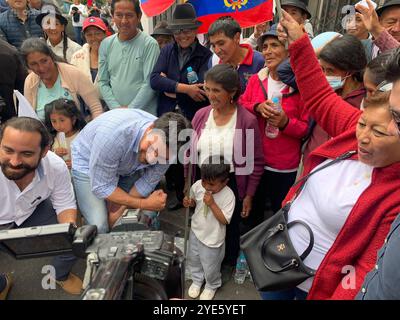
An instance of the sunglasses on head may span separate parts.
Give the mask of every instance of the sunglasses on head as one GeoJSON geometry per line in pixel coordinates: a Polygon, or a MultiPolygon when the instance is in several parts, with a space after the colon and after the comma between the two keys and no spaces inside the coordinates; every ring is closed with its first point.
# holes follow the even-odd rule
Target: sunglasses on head
{"type": "Polygon", "coordinates": [[[389,82],[385,80],[386,81],[381,82],[377,87],[377,91],[383,92],[387,92],[392,90],[393,88],[393,83],[391,82],[389,82]]]}

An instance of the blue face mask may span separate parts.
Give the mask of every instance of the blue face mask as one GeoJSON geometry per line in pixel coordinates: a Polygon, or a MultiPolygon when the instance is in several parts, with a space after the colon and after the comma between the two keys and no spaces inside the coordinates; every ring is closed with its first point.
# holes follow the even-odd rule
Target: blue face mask
{"type": "Polygon", "coordinates": [[[343,79],[339,76],[326,76],[326,78],[329,83],[334,90],[336,90],[340,89],[344,86],[345,80],[346,79],[343,79]]]}

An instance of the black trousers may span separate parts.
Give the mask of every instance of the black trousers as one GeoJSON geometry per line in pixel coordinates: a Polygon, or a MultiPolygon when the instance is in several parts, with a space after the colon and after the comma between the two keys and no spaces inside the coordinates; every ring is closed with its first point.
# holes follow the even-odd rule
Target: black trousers
{"type": "Polygon", "coordinates": [[[176,163],[178,164],[171,164],[165,174],[167,185],[171,187],[172,186],[176,193],[176,196],[179,201],[182,202],[184,197],[184,191],[183,193],[185,183],[184,172],[184,166],[180,163],[176,163]]]}
{"type": "MultiPolygon", "coordinates": [[[[29,227],[50,225],[53,224],[58,224],[57,216],[55,211],[50,200],[47,199],[40,203],[30,217],[26,220],[18,227],[16,224],[8,226],[7,229],[25,228],[29,227]]],[[[72,268],[77,259],[74,255],[70,254],[64,254],[62,255],[56,256],[53,258],[52,265],[54,266],[56,273],[56,279],[62,281],[66,279],[72,268]]],[[[0,228],[1,231],[1,225],[0,228]]]]}
{"type": "Polygon", "coordinates": [[[242,219],[241,215],[242,207],[242,202],[239,198],[239,195],[236,181],[236,177],[234,173],[231,173],[229,179],[228,185],[234,193],[235,197],[235,207],[230,223],[226,227],[225,253],[225,257],[223,263],[231,266],[235,266],[239,254],[240,248],[240,226],[242,219]]]}
{"type": "Polygon", "coordinates": [[[271,216],[264,216],[264,213],[266,205],[266,200],[269,199],[271,203],[271,214],[276,213],[281,208],[282,202],[286,196],[289,190],[294,183],[296,178],[297,172],[285,173],[269,171],[265,169],[253,200],[253,205],[246,227],[246,231],[250,230],[262,222],[271,216]]]}

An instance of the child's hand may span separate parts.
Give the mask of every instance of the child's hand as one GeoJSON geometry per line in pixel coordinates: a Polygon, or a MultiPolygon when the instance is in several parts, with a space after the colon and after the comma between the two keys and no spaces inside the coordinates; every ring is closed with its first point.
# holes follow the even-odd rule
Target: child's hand
{"type": "Polygon", "coordinates": [[[204,196],[203,200],[205,204],[209,207],[215,203],[214,199],[211,192],[207,191],[206,191],[204,195],[204,196]]]}
{"type": "Polygon", "coordinates": [[[54,151],[57,155],[62,157],[63,156],[68,155],[68,150],[65,148],[56,148],[54,151]]]}
{"type": "Polygon", "coordinates": [[[196,205],[194,200],[189,198],[185,196],[185,198],[183,200],[183,206],[186,208],[191,207],[195,207],[195,205],[196,205]]]}
{"type": "Polygon", "coordinates": [[[66,164],[69,170],[70,169],[71,169],[72,164],[71,161],[72,160],[65,160],[66,164]]]}

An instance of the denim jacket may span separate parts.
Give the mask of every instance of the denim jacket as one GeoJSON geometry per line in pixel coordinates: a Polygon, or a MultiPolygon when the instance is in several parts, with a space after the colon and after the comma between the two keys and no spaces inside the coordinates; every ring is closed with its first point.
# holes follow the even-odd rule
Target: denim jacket
{"type": "Polygon", "coordinates": [[[360,291],[356,297],[357,300],[400,300],[400,270],[399,266],[400,258],[400,214],[393,223],[382,248],[378,252],[377,260],[375,268],[366,275],[365,279],[360,291]]]}

